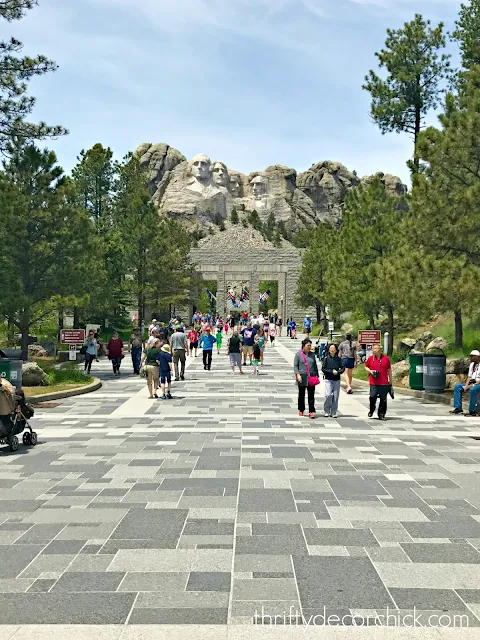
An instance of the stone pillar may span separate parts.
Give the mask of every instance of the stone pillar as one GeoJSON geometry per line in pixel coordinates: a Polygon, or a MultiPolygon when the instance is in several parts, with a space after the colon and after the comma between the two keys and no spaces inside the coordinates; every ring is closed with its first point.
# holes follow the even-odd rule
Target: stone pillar
{"type": "Polygon", "coordinates": [[[249,282],[250,309],[250,311],[253,315],[257,315],[259,311],[259,275],[257,271],[251,272],[249,282]]]}
{"type": "Polygon", "coordinates": [[[224,318],[226,314],[226,281],[224,269],[220,266],[217,276],[217,301],[216,306],[217,314],[224,318]]]}
{"type": "Polygon", "coordinates": [[[278,280],[278,314],[283,319],[284,326],[287,313],[287,305],[286,290],[287,292],[286,283],[286,273],[280,273],[278,280]]]}

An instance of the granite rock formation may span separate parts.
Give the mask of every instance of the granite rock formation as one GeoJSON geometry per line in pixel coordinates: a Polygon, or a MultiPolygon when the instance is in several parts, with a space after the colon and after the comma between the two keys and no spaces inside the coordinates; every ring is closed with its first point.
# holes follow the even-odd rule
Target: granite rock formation
{"type": "MultiPolygon", "coordinates": [[[[143,166],[149,169],[149,188],[161,214],[178,219],[190,229],[203,229],[228,217],[233,207],[239,212],[257,211],[261,221],[266,221],[272,211],[278,224],[282,222],[287,229],[293,231],[314,226],[322,222],[340,224],[345,196],[349,189],[372,180],[374,176],[361,178],[338,162],[324,161],[299,174],[294,169],[280,165],[273,165],[262,171],[251,172],[248,176],[230,169],[222,162],[200,154],[189,161],[178,151],[165,144],[144,143],[139,146],[136,152],[143,166]]],[[[407,188],[394,176],[378,173],[386,187],[392,194],[403,195],[407,188]]]]}

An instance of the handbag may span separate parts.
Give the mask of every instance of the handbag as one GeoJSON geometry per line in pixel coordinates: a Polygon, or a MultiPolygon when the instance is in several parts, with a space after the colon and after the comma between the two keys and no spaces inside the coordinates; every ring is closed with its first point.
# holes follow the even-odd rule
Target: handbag
{"type": "Polygon", "coordinates": [[[300,352],[304,361],[307,373],[307,377],[308,385],[311,386],[315,386],[319,384],[320,384],[320,380],[318,376],[311,376],[310,373],[308,364],[307,359],[303,351],[301,350],[300,352]]]}
{"type": "Polygon", "coordinates": [[[81,354],[79,355],[85,355],[87,351],[87,345],[83,345],[80,349],[79,353],[81,354]]]}

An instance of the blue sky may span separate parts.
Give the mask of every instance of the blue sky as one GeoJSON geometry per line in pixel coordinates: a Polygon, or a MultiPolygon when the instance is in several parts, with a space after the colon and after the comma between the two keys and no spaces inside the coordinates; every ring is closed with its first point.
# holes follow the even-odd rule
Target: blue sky
{"type": "Polygon", "coordinates": [[[67,171],[74,165],[79,151],[98,142],[111,147],[118,158],[142,142],[167,142],[189,157],[201,152],[223,161],[231,168],[246,173],[280,163],[301,171],[322,160],[336,160],[362,175],[380,170],[409,179],[405,163],[413,149],[408,135],[381,135],[369,118],[369,96],[361,87],[366,72],[377,65],[374,53],[382,48],[388,27],[398,28],[418,11],[435,23],[441,20],[452,29],[460,3],[456,0],[223,0],[40,0],[40,5],[21,21],[6,25],[8,33],[24,41],[26,54],[42,53],[54,59],[60,67],[56,73],[33,80],[30,91],[38,98],[33,118],[68,127],[70,135],[50,144],[67,171]]]}

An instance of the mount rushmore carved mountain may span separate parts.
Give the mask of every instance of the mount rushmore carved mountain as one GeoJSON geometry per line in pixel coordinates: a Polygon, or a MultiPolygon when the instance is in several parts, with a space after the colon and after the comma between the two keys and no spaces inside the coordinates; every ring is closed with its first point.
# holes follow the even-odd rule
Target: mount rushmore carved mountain
{"type": "MultiPolygon", "coordinates": [[[[142,165],[148,169],[149,189],[161,215],[179,219],[191,229],[201,229],[228,217],[234,206],[238,212],[256,210],[261,220],[265,221],[272,211],[277,223],[283,222],[287,229],[294,231],[324,222],[337,224],[341,221],[343,204],[347,190],[372,180],[374,176],[359,177],[338,162],[323,161],[298,174],[296,170],[280,165],[274,165],[246,175],[228,168],[223,162],[212,160],[204,154],[199,154],[189,161],[177,150],[164,143],[143,143],[135,151],[142,165]]],[[[407,188],[399,178],[388,174],[377,173],[392,196],[406,193],[407,188]]]]}

